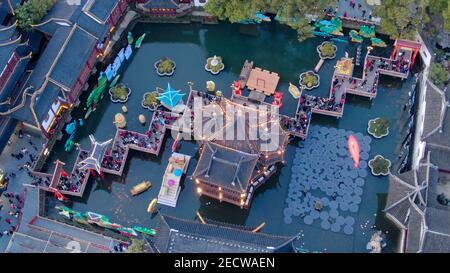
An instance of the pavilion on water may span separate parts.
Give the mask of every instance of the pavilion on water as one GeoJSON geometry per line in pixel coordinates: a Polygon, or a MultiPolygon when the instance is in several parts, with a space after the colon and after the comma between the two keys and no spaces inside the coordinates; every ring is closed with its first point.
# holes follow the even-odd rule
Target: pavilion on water
{"type": "Polygon", "coordinates": [[[276,172],[278,164],[284,163],[284,157],[285,149],[289,141],[290,134],[280,126],[281,116],[273,112],[273,107],[268,107],[263,110],[251,106],[248,100],[237,98],[228,99],[224,98],[219,98],[193,91],[188,102],[188,108],[196,97],[209,96],[213,99],[201,110],[203,125],[211,124],[213,131],[210,135],[203,132],[194,132],[196,138],[201,146],[201,154],[192,178],[197,185],[197,191],[200,195],[204,195],[245,208],[249,207],[256,189],[263,184],[276,172]],[[258,123],[250,117],[258,117],[258,120],[265,119],[265,123],[258,123]],[[205,118],[204,113],[214,113],[209,117],[205,118]],[[226,137],[229,133],[234,134],[233,138],[226,137]]]}

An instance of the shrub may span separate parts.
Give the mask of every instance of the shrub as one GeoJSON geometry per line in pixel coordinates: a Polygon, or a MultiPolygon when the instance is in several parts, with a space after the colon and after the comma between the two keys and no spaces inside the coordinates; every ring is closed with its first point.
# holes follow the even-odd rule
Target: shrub
{"type": "Polygon", "coordinates": [[[16,8],[15,13],[17,20],[17,26],[24,31],[28,31],[31,30],[32,25],[39,23],[42,19],[48,12],[52,8],[56,1],[57,0],[29,0],[24,3],[20,5],[16,8]]]}

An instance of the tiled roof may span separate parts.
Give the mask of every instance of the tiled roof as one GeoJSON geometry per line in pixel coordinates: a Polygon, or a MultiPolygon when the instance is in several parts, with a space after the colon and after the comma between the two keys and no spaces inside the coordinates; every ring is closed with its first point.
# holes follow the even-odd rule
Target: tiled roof
{"type": "Polygon", "coordinates": [[[48,34],[53,35],[60,26],[76,24],[101,40],[108,31],[108,27],[105,22],[108,18],[112,11],[119,1],[120,0],[81,0],[76,4],[70,1],[64,0],[58,0],[49,12],[35,28],[48,34]]]}
{"type": "Polygon", "coordinates": [[[425,139],[429,137],[433,134],[437,132],[441,129],[445,113],[446,102],[444,93],[433,85],[432,83],[428,81],[427,85],[425,102],[426,100],[425,118],[423,123],[424,125],[423,131],[422,138],[425,139]]]}
{"type": "Polygon", "coordinates": [[[153,241],[159,252],[182,253],[239,253],[261,253],[276,252],[283,248],[289,250],[289,246],[296,237],[276,236],[260,233],[255,233],[246,230],[213,224],[203,224],[191,221],[178,219],[173,217],[165,215],[161,217],[158,232],[153,241]]]}
{"type": "Polygon", "coordinates": [[[142,7],[146,9],[158,8],[177,9],[178,7],[177,0],[148,0],[148,1],[142,4],[142,7]]]}
{"type": "Polygon", "coordinates": [[[258,156],[237,151],[213,143],[207,142],[203,147],[203,151],[196,168],[192,177],[204,181],[240,191],[245,190],[251,178],[251,176],[258,160],[258,156]]]}

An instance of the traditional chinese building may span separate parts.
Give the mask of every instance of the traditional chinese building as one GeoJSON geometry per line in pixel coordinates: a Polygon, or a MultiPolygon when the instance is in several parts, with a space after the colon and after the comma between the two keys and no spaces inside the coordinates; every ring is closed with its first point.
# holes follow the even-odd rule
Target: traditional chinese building
{"type": "MultiPolygon", "coordinates": [[[[116,26],[123,16],[130,0],[84,0],[72,2],[63,0],[57,0],[54,5],[40,23],[33,26],[34,30],[33,35],[38,36],[40,32],[42,39],[41,52],[35,67],[30,67],[26,84],[15,89],[18,95],[4,111],[9,117],[41,132],[45,137],[49,138],[61,128],[57,126],[64,124],[65,113],[78,102],[78,98],[82,90],[87,87],[86,83],[99,57],[107,53],[111,46],[110,42],[116,26]]],[[[13,69],[19,62],[21,56],[8,54],[12,56],[5,67],[5,74],[1,76],[0,86],[6,85],[5,79],[10,79],[13,69]]],[[[9,50],[21,40],[17,38],[17,42],[9,41],[7,50],[9,50]]],[[[10,30],[0,31],[0,36],[10,30]]]]}
{"type": "Polygon", "coordinates": [[[16,27],[16,23],[14,17],[14,9],[21,1],[2,1],[0,4],[0,151],[2,151],[7,142],[14,130],[18,121],[10,117],[10,109],[12,104],[22,95],[17,91],[18,87],[25,76],[25,71],[33,52],[32,43],[29,39],[24,39],[16,27]]]}
{"type": "Polygon", "coordinates": [[[390,182],[387,202],[385,210],[387,216],[399,229],[401,234],[399,252],[450,252],[450,194],[447,189],[450,178],[450,113],[449,108],[450,96],[448,91],[443,91],[428,81],[425,88],[425,108],[424,119],[416,126],[421,126],[421,140],[424,144],[424,155],[417,169],[400,174],[390,175],[390,182]]]}
{"type": "Polygon", "coordinates": [[[159,253],[282,253],[295,252],[293,242],[297,236],[277,236],[254,232],[241,227],[224,224],[208,223],[204,224],[192,221],[184,220],[165,215],[162,215],[158,220],[157,232],[154,238],[149,239],[153,251],[159,253]]]}
{"type": "Polygon", "coordinates": [[[163,16],[171,17],[175,17],[184,15],[191,10],[192,5],[191,0],[146,0],[142,1],[138,1],[143,3],[137,4],[137,8],[144,13],[151,16],[158,16],[165,17],[163,16]]]}
{"type": "Polygon", "coordinates": [[[203,116],[203,125],[215,123],[212,135],[194,133],[201,146],[201,154],[192,177],[197,185],[198,194],[207,196],[245,208],[249,208],[256,189],[263,184],[276,172],[278,164],[284,163],[284,153],[289,140],[289,135],[280,125],[280,117],[270,106],[263,109],[250,106],[251,102],[243,97],[230,100],[222,98],[210,104],[200,111],[196,111],[193,113],[214,113],[209,118],[203,116]],[[231,138],[226,134],[231,133],[235,134],[231,138]],[[258,122],[254,118],[258,116],[258,122]]]}

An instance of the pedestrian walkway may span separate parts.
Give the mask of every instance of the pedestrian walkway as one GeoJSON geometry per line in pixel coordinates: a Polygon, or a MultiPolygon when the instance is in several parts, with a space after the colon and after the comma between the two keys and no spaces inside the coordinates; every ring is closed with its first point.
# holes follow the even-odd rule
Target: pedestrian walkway
{"type": "Polygon", "coordinates": [[[357,20],[369,22],[375,20],[373,16],[374,5],[368,5],[366,0],[339,0],[338,9],[337,15],[340,17],[357,20]]]}
{"type": "MultiPolygon", "coordinates": [[[[23,165],[32,165],[42,147],[44,143],[44,139],[25,133],[14,134],[11,138],[9,143],[0,155],[0,167],[5,173],[8,180],[8,185],[1,196],[0,211],[0,231],[2,234],[0,238],[0,253],[4,252],[11,237],[11,233],[3,234],[6,231],[18,229],[20,227],[23,210],[18,199],[23,200],[25,197],[24,185],[38,184],[38,181],[31,177],[28,169],[23,165]],[[7,198],[6,194],[11,194],[11,198],[7,198]],[[10,199],[13,203],[8,202],[10,199]]],[[[45,184],[45,180],[41,179],[41,184],[45,184]]]]}

